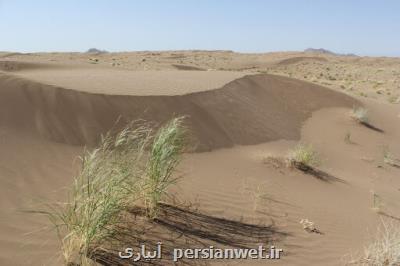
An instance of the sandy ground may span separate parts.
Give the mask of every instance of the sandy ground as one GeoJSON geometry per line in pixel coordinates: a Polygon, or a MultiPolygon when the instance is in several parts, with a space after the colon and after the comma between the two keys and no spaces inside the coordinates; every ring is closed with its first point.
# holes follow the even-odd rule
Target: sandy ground
{"type": "Polygon", "coordinates": [[[175,70],[157,71],[153,70],[145,71],[140,71],[118,70],[106,68],[76,68],[68,69],[63,68],[56,70],[49,69],[44,70],[28,71],[21,71],[19,74],[23,77],[50,85],[93,93],[102,94],[127,95],[179,95],[220,88],[227,83],[232,81],[245,75],[245,72],[222,71],[195,71],[175,70]]]}
{"type": "MultiPolygon", "coordinates": [[[[314,145],[320,153],[324,162],[320,168],[339,179],[325,181],[293,171],[277,168],[262,162],[267,155],[284,155],[296,142],[280,141],[263,144],[216,151],[211,154],[192,155],[187,159],[185,171],[189,177],[183,181],[182,193],[192,187],[199,188],[192,192],[201,209],[207,210],[210,214],[257,224],[262,223],[273,224],[290,235],[277,245],[287,251],[287,255],[277,264],[284,265],[344,265],[351,255],[355,256],[370,239],[382,217],[373,211],[371,190],[382,196],[386,214],[395,216],[399,208],[399,195],[400,181],[397,177],[399,170],[391,167],[377,168],[377,164],[382,164],[382,146],[387,145],[398,151],[399,146],[394,139],[390,139],[355,125],[348,118],[348,109],[334,108],[317,111],[303,126],[301,140],[314,145]],[[324,235],[310,234],[304,231],[298,222],[302,219],[309,219],[315,223],[324,235]],[[343,140],[344,133],[348,130],[352,132],[356,144],[346,144],[343,140]],[[325,128],[325,134],[318,134],[325,128]],[[369,157],[369,161],[362,160],[369,157]],[[201,164],[202,168],[195,167],[201,164]]],[[[399,126],[391,133],[398,135],[399,126]]]]}
{"type": "MultiPolygon", "coordinates": [[[[1,195],[0,233],[0,265],[59,265],[58,243],[54,233],[47,230],[48,221],[24,211],[34,208],[44,200],[64,200],[65,192],[78,168],[77,156],[81,154],[84,145],[94,145],[100,135],[114,125],[116,119],[121,116],[126,120],[142,118],[161,123],[176,114],[186,114],[193,136],[193,151],[208,151],[188,153],[179,167],[179,173],[184,176],[173,191],[178,201],[192,204],[215,225],[223,218],[239,232],[252,225],[259,225],[258,230],[269,230],[267,240],[284,249],[282,260],[273,263],[280,265],[342,265],[363,248],[371,239],[381,219],[397,220],[400,209],[400,170],[383,163],[383,151],[388,148],[395,157],[400,158],[400,107],[379,94],[376,98],[361,96],[352,97],[333,90],[348,91],[331,85],[331,90],[312,83],[286,77],[289,68],[295,76],[305,69],[318,77],[321,65],[329,64],[331,70],[335,64],[345,67],[343,71],[352,71],[361,65],[369,69],[369,80],[386,79],[387,75],[393,75],[393,82],[384,83],[392,94],[397,92],[396,59],[349,58],[293,53],[253,54],[237,54],[226,51],[210,52],[150,52],[90,55],[86,54],[0,54],[0,183],[1,195]],[[328,173],[323,179],[268,161],[269,157],[281,158],[298,142],[312,143],[322,159],[320,170],[328,173]],[[349,113],[353,105],[363,105],[368,108],[372,124],[384,132],[379,132],[358,124],[350,118],[349,113]],[[312,220],[323,234],[307,233],[299,223],[302,218],[312,220]],[[382,214],[377,214],[373,209],[372,190],[383,201],[382,214]],[[259,73],[265,71],[270,73],[284,69],[278,76],[259,73]],[[351,143],[345,141],[345,136],[351,134],[351,143]]],[[[263,261],[228,261],[216,263],[222,265],[265,265],[263,261]]],[[[223,222],[221,227],[211,227],[227,232],[223,222]]],[[[367,74],[360,69],[360,77],[367,74]]],[[[210,230],[220,238],[224,236],[210,230]]],[[[206,243],[216,243],[206,238],[206,243]]],[[[161,236],[168,236],[163,230],[161,236]]]]}

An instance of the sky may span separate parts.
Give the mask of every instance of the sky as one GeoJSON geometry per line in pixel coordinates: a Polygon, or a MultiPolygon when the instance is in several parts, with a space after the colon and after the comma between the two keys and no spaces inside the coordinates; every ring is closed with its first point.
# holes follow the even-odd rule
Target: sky
{"type": "Polygon", "coordinates": [[[328,49],[340,53],[354,53],[359,55],[380,56],[400,56],[400,0],[394,0],[307,0],[141,0],[57,0],[0,0],[0,51],[32,52],[73,51],[84,51],[93,47],[110,51],[167,50],[203,49],[208,50],[231,50],[243,52],[298,51],[311,47],[328,49]]]}

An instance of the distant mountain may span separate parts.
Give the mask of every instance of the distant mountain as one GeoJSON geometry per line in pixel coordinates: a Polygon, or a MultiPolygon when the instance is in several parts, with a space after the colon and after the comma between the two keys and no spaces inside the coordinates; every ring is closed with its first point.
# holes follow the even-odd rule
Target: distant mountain
{"type": "Polygon", "coordinates": [[[318,49],[314,48],[308,48],[304,50],[304,52],[309,53],[315,53],[324,54],[337,55],[331,51],[321,48],[318,49]]]}
{"type": "Polygon", "coordinates": [[[107,53],[109,52],[105,50],[100,50],[96,48],[91,48],[87,50],[86,53],[92,54],[96,54],[107,53]]]}
{"type": "Polygon", "coordinates": [[[319,49],[313,48],[308,48],[304,50],[305,53],[322,54],[328,55],[341,56],[357,56],[357,55],[349,53],[350,54],[344,54],[336,53],[326,49],[320,48],[319,49]]]}

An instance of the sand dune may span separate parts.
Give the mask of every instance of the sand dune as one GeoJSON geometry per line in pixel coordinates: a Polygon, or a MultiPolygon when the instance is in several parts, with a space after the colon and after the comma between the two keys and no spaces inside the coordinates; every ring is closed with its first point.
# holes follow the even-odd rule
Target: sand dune
{"type": "Polygon", "coordinates": [[[208,72],[202,71],[179,70],[157,71],[134,71],[118,70],[106,68],[79,68],[67,69],[33,70],[18,72],[20,76],[42,83],[55,86],[92,93],[100,94],[148,96],[153,95],[180,95],[219,88],[225,84],[235,79],[242,77],[245,73],[226,71],[212,71],[208,72]]]}
{"type": "Polygon", "coordinates": [[[48,85],[98,94],[150,96],[153,95],[180,95],[219,88],[229,82],[246,75],[246,72],[226,71],[197,71],[202,69],[187,65],[172,65],[178,70],[165,70],[161,71],[153,70],[140,70],[134,71],[101,66],[95,64],[87,66],[80,64],[62,64],[43,62],[15,61],[0,61],[0,71],[8,72],[33,81],[48,85]]]}
{"type": "Polygon", "coordinates": [[[14,131],[1,124],[0,129],[0,230],[0,265],[46,265],[50,266],[61,265],[59,249],[59,242],[45,217],[30,214],[26,212],[41,209],[42,203],[47,202],[63,201],[66,197],[66,189],[71,183],[71,177],[76,174],[78,165],[77,156],[82,153],[81,147],[73,147],[43,140],[30,136],[29,132],[14,131]]]}
{"type": "MultiPolygon", "coordinates": [[[[395,156],[400,157],[399,106],[349,96],[311,83],[281,76],[233,71],[196,71],[195,68],[208,69],[216,65],[222,68],[250,69],[254,66],[274,65],[287,59],[288,67],[305,63],[298,52],[273,54],[273,60],[265,62],[269,55],[245,55],[228,52],[144,52],[131,55],[122,53],[100,55],[99,66],[88,63],[87,58],[94,55],[66,54],[4,55],[8,61],[0,64],[0,265],[62,265],[58,258],[58,243],[54,233],[42,229],[49,224],[47,220],[19,211],[35,207],[42,199],[65,200],[65,187],[69,185],[78,168],[76,157],[82,153],[83,145],[95,146],[100,134],[110,129],[119,117],[121,122],[140,118],[160,123],[176,115],[186,115],[195,150],[212,152],[192,152],[185,155],[178,174],[184,176],[173,190],[178,202],[194,204],[202,216],[186,213],[193,223],[177,225],[193,227],[192,234],[199,236],[204,243],[214,245],[218,237],[235,239],[237,231],[250,240],[265,243],[270,240],[285,250],[283,259],[273,263],[279,265],[343,265],[345,255],[362,250],[381,218],[398,219],[400,181],[398,177],[400,169],[383,164],[383,147],[389,147],[395,156]],[[325,179],[265,162],[267,156],[282,157],[299,141],[313,144],[322,159],[320,170],[328,173],[330,178],[325,179]],[[384,132],[372,130],[352,120],[348,113],[354,105],[364,105],[369,109],[371,123],[384,132]],[[307,233],[298,222],[305,217],[316,223],[323,235],[307,233]],[[371,194],[372,190],[381,196],[384,206],[381,216],[372,210],[371,194]],[[264,238],[254,238],[254,232],[246,232],[240,225],[259,225],[243,227],[263,229],[264,238]],[[104,64],[119,60],[127,69],[115,69],[104,64]],[[195,58],[203,58],[202,64],[188,64],[195,58]],[[217,233],[200,227],[212,224],[217,233]],[[351,133],[351,144],[344,140],[347,133],[351,133]],[[226,231],[222,218],[231,223],[226,231]],[[145,64],[153,70],[143,70],[145,64]]],[[[217,265],[265,265],[265,261],[218,261],[217,265]]],[[[180,241],[173,242],[164,227],[154,240],[162,238],[172,245],[184,243],[184,236],[180,241]]],[[[335,61],[331,57],[320,64],[335,61]]],[[[313,75],[320,75],[319,69],[313,75]]]]}
{"type": "Polygon", "coordinates": [[[313,57],[309,56],[311,57],[293,57],[279,61],[277,64],[278,65],[289,65],[304,62],[316,61],[317,62],[325,62],[329,61],[325,58],[323,57],[313,57]]]}
{"type": "Polygon", "coordinates": [[[162,123],[175,115],[186,115],[198,150],[207,150],[224,147],[229,147],[235,144],[253,144],[280,139],[298,139],[301,125],[315,110],[324,107],[350,107],[357,102],[345,95],[334,92],[319,86],[282,77],[269,75],[256,75],[244,77],[231,82],[219,89],[174,96],[130,96],[95,94],[66,89],[43,84],[14,76],[0,74],[0,81],[4,88],[0,92],[0,116],[3,125],[54,141],[73,145],[93,145],[98,139],[100,134],[110,130],[119,117],[124,121],[142,119],[162,123]]]}
{"type": "Polygon", "coordinates": [[[45,63],[28,62],[14,61],[0,61],[0,71],[13,72],[43,69],[52,69],[61,67],[61,66],[53,64],[45,63]]]}

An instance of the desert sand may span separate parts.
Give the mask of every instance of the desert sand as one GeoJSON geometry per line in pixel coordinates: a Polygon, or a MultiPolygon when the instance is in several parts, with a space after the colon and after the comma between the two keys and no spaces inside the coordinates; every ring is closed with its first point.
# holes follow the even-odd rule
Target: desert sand
{"type": "MultiPolygon", "coordinates": [[[[143,119],[160,124],[177,115],[186,115],[191,137],[190,152],[186,153],[178,171],[182,178],[172,192],[177,201],[194,209],[193,213],[165,208],[179,219],[186,217],[187,221],[176,228],[196,237],[203,233],[201,240],[210,245],[251,245],[268,241],[285,250],[281,260],[267,263],[282,265],[344,265],[368,244],[382,219],[400,220],[400,168],[383,163],[383,151],[388,148],[395,157],[400,158],[400,107],[399,103],[400,81],[400,58],[374,58],[290,52],[258,54],[242,54],[229,51],[170,51],[166,52],[105,53],[94,54],[76,53],[38,53],[34,54],[0,53],[0,193],[1,197],[0,244],[0,265],[60,265],[58,240],[45,218],[28,212],[44,201],[65,200],[66,190],[80,166],[77,158],[85,147],[91,148],[97,144],[101,135],[115,126],[120,127],[130,120],[143,119]],[[312,175],[282,165],[280,159],[299,142],[312,144],[321,158],[320,175],[312,175]],[[349,114],[354,105],[368,108],[372,129],[353,120],[349,114]],[[322,234],[306,232],[299,222],[302,218],[312,220],[322,234]],[[373,193],[380,196],[383,205],[380,213],[373,211],[373,193]],[[351,141],[345,141],[346,136],[351,136],[351,141]]],[[[171,245],[182,245],[184,239],[173,241],[172,235],[178,233],[162,227],[148,230],[147,239],[154,240],[158,237],[171,245]]],[[[232,260],[200,262],[223,265],[264,265],[266,261],[232,260]]],[[[172,262],[165,260],[159,265],[167,265],[172,262]]]]}

